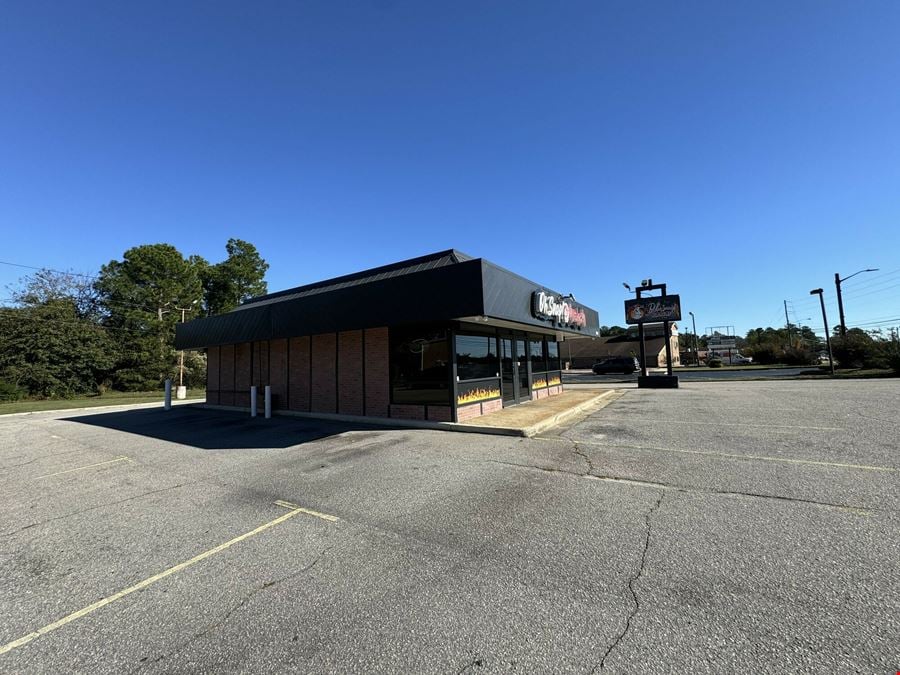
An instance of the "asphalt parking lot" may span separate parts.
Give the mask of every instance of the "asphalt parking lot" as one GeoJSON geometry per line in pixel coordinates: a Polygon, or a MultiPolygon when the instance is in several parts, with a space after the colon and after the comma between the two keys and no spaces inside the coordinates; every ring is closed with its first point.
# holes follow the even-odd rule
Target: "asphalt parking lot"
{"type": "Polygon", "coordinates": [[[257,419],[192,407],[11,416],[0,419],[0,672],[182,672],[207,671],[398,672],[894,672],[900,668],[900,381],[687,383],[679,390],[628,390],[612,403],[569,425],[533,439],[339,425],[291,418],[257,419]]]}

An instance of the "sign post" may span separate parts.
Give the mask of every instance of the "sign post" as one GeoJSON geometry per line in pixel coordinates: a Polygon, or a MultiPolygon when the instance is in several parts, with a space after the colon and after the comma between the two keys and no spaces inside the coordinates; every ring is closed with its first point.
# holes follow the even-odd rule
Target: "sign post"
{"type": "Polygon", "coordinates": [[[640,287],[635,288],[636,299],[625,301],[626,324],[637,324],[640,344],[641,374],[638,378],[638,388],[678,388],[678,377],[673,375],[672,364],[670,325],[672,321],[681,321],[681,309],[680,296],[667,294],[667,284],[653,284],[652,279],[646,279],[640,287]],[[667,376],[648,376],[646,364],[646,356],[644,323],[662,322],[664,335],[667,370],[667,376]],[[642,294],[653,290],[661,290],[661,296],[643,297],[642,294]]]}

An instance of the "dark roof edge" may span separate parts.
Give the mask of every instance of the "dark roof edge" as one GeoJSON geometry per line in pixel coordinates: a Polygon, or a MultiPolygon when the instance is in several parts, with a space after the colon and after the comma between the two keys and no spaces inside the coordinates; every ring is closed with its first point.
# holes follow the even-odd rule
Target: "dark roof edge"
{"type": "Polygon", "coordinates": [[[417,257],[319,281],[304,285],[278,291],[253,298],[241,304],[240,308],[251,306],[260,302],[319,288],[346,282],[416,265],[449,256],[455,264],[477,259],[456,249],[447,249],[417,257]]]}

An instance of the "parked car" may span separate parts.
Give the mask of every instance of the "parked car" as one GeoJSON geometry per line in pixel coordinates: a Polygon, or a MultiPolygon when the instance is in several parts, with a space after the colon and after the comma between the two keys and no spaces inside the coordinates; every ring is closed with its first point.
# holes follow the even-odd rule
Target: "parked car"
{"type": "Polygon", "coordinates": [[[710,358],[717,358],[722,361],[723,364],[734,365],[746,365],[754,363],[752,357],[745,356],[737,352],[731,352],[731,354],[724,352],[713,352],[710,356],[710,358]]]}
{"type": "Polygon", "coordinates": [[[638,359],[634,357],[611,357],[602,360],[596,363],[591,367],[594,374],[604,374],[615,373],[630,374],[640,370],[640,365],[638,359]]]}

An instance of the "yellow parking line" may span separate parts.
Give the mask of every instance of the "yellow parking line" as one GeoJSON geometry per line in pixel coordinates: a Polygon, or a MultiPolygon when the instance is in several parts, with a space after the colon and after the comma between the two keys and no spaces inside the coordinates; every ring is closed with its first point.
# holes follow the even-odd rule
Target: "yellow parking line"
{"type": "Polygon", "coordinates": [[[296,510],[302,513],[320,518],[330,522],[336,522],[340,520],[338,517],[308,509],[284,500],[277,500],[273,503],[277,505],[296,510]]]}
{"type": "Polygon", "coordinates": [[[66,470],[43,475],[35,477],[35,480],[69,473],[103,465],[124,461],[132,461],[128,456],[122,456],[111,460],[101,462],[66,470]]]}
{"type": "MultiPolygon", "coordinates": [[[[336,517],[318,513],[295,505],[290,505],[291,511],[252,530],[155,575],[108,597],[100,600],[20,638],[0,647],[0,655],[22,646],[45,634],[49,633],[139,590],[146,588],[152,584],[225,550],[237,543],[261,533],[301,513],[305,513],[329,520],[338,520],[336,517]]],[[[285,506],[290,504],[279,500],[276,504],[285,506]]]]}

